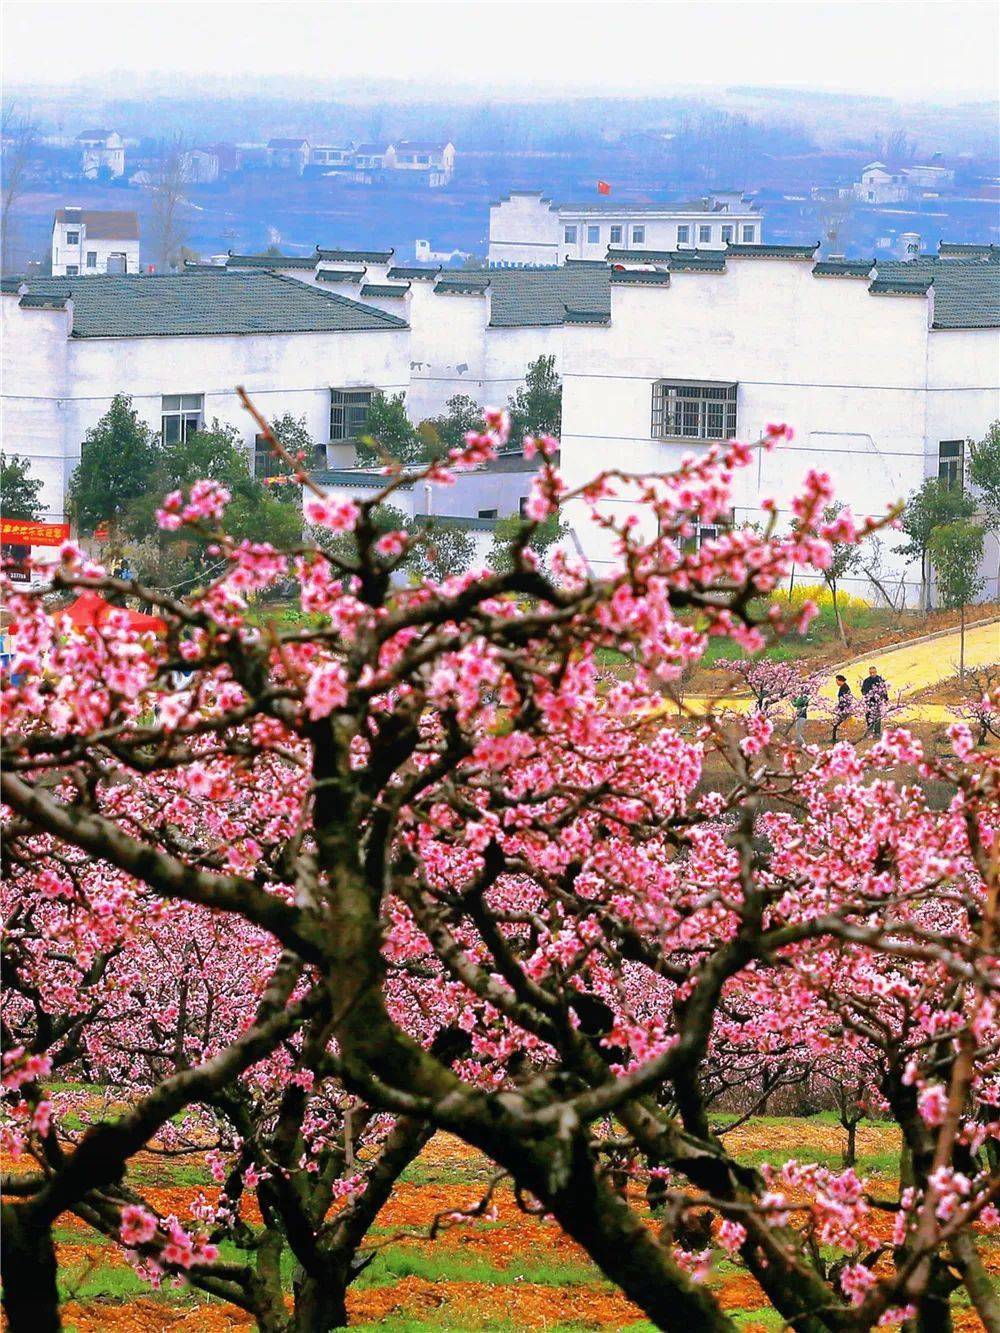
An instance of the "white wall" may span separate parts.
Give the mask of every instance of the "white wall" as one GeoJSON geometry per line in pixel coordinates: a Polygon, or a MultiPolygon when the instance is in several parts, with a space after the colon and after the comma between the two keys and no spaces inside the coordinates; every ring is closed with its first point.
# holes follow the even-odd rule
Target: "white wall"
{"type": "Polygon", "coordinates": [[[515,194],[491,205],[489,225],[489,264],[541,265],[558,263],[561,232],[558,213],[554,205],[535,194],[515,194]]]}
{"type": "MultiPolygon", "coordinates": [[[[612,286],[612,322],[607,328],[566,327],[563,363],[563,467],[570,485],[579,485],[607,466],[664,472],[696,444],[651,438],[652,384],[659,378],[738,382],[738,437],[753,441],[768,421],[788,421],[796,438],[739,475],[736,486],[737,520],[757,517],[760,498],[774,495],[783,509],[809,466],[832,473],[839,498],[861,514],[878,513],[937,472],[937,439],[979,434],[997,413],[996,367],[1000,340],[996,331],[928,333],[928,304],[924,298],[871,296],[864,281],[813,277],[809,262],[731,258],[724,274],[672,273],[669,287],[612,286]]],[[[579,506],[571,517],[592,560],[599,566],[611,557],[607,537],[587,523],[579,506]]],[[[896,579],[906,571],[891,551],[897,540],[890,534],[882,544],[896,579]]]]}
{"type": "Polygon", "coordinates": [[[138,273],[140,269],[140,243],[138,239],[117,239],[89,238],[84,224],[54,222],[51,259],[53,276],[66,276],[66,265],[77,265],[80,275],[107,273],[110,255],[125,255],[125,272],[138,273]],[[67,243],[68,232],[75,232],[79,238],[78,243],[72,246],[67,243]],[[96,253],[95,266],[88,266],[87,258],[90,253],[96,253]]]}
{"type": "Polygon", "coordinates": [[[484,343],[488,306],[485,294],[434,293],[432,282],[414,281],[411,285],[409,312],[411,329],[408,415],[415,422],[441,414],[448,399],[457,394],[465,394],[482,403],[484,367],[484,343]]]}

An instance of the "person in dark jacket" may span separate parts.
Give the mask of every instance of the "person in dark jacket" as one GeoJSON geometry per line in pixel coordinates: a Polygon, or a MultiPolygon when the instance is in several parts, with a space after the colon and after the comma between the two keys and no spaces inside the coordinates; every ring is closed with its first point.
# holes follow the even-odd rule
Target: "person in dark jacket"
{"type": "Polygon", "coordinates": [[[809,693],[804,689],[792,701],[792,706],[794,710],[794,733],[796,742],[800,745],[805,744],[805,726],[808,713],[809,693]]]}
{"type": "Polygon", "coordinates": [[[882,719],[888,696],[888,688],[886,682],[879,673],[876,667],[871,665],[867,676],[861,683],[862,700],[866,721],[865,736],[871,735],[875,740],[882,735],[882,719]]]}
{"type": "Polygon", "coordinates": [[[838,739],[838,731],[843,722],[852,714],[854,705],[854,697],[846,677],[838,674],[835,679],[838,687],[838,691],[834,714],[834,719],[831,738],[831,742],[835,743],[838,739]]]}

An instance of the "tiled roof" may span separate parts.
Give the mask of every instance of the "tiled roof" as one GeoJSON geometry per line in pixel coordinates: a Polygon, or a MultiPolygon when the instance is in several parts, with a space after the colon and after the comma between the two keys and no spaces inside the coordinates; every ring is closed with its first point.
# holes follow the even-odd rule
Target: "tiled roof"
{"type": "Polygon", "coordinates": [[[494,269],[485,274],[490,284],[491,300],[491,327],[503,327],[560,325],[566,320],[567,310],[603,315],[610,314],[610,270],[606,267],[571,266],[549,269],[494,269]]]}
{"type": "Polygon", "coordinates": [[[609,280],[612,285],[645,285],[668,286],[670,282],[670,273],[666,271],[617,269],[611,271],[609,280]]]}
{"type": "Polygon", "coordinates": [[[74,309],[72,337],[78,338],[341,332],[403,329],[407,321],[381,310],[271,272],[221,272],[217,275],[200,272],[171,275],[136,275],[27,279],[29,297],[72,297],[74,309]]]}
{"type": "Polygon", "coordinates": [[[317,281],[329,283],[336,283],[359,282],[364,278],[367,269],[362,268],[319,269],[315,274],[317,281]]]}
{"type": "Polygon", "coordinates": [[[609,247],[607,251],[607,261],[611,263],[618,262],[640,262],[659,263],[668,262],[676,252],[664,250],[648,250],[628,249],[609,247]]]}
{"type": "Polygon", "coordinates": [[[446,139],[439,141],[426,141],[422,140],[414,141],[402,140],[397,142],[395,146],[397,150],[426,152],[431,151],[440,151],[447,147],[452,142],[446,139]]]}
{"type": "Polygon", "coordinates": [[[812,271],[815,276],[867,278],[875,264],[875,260],[826,260],[815,262],[812,271]]]}
{"type": "Polygon", "coordinates": [[[361,263],[388,263],[395,252],[392,248],[385,250],[358,250],[332,249],[317,247],[316,257],[321,260],[332,262],[361,263]]]}
{"type": "Polygon", "coordinates": [[[435,281],[442,270],[440,265],[435,267],[395,266],[388,269],[387,276],[392,279],[435,281]]]}
{"type": "Polygon", "coordinates": [[[227,262],[227,267],[235,269],[275,269],[282,268],[311,269],[315,268],[316,261],[315,256],[304,256],[236,255],[230,253],[227,262]]]}
{"type": "Polygon", "coordinates": [[[934,256],[922,256],[910,261],[876,261],[878,280],[896,279],[912,283],[933,281],[934,307],[933,328],[938,329],[961,328],[1000,328],[1000,263],[986,262],[977,258],[938,258],[934,256]]]}
{"type": "Polygon", "coordinates": [[[725,253],[732,257],[812,259],[821,242],[812,244],[798,245],[739,243],[731,243],[727,245],[725,253]]]}
{"type": "Polygon", "coordinates": [[[283,150],[299,150],[309,142],[303,138],[273,138],[268,141],[267,147],[270,149],[283,150]]]}
{"type": "MultiPolygon", "coordinates": [[[[310,472],[310,480],[321,486],[341,486],[355,488],[380,490],[393,479],[378,470],[344,469],[319,469],[310,472]]],[[[414,477],[404,477],[395,483],[400,489],[411,489],[414,483],[414,477]]]]}
{"type": "Polygon", "coordinates": [[[889,277],[891,278],[876,278],[869,285],[869,292],[874,295],[907,296],[926,296],[927,292],[933,283],[933,279],[923,280],[910,280],[889,277]]]}
{"type": "Polygon", "coordinates": [[[952,243],[941,241],[939,244],[938,253],[941,258],[957,257],[968,258],[977,258],[994,262],[1000,262],[1000,246],[987,243],[982,244],[952,243]]]}
{"type": "Polygon", "coordinates": [[[563,323],[572,324],[601,325],[608,325],[611,321],[610,312],[584,309],[575,309],[567,305],[564,309],[563,323]]]}
{"type": "Polygon", "coordinates": [[[445,274],[440,277],[435,284],[434,291],[449,294],[462,294],[483,295],[490,286],[493,274],[492,270],[488,272],[445,274]]]}
{"type": "Polygon", "coordinates": [[[726,253],[722,251],[678,251],[671,255],[669,262],[669,271],[674,272],[685,271],[723,273],[726,268],[726,253]]]}
{"type": "Polygon", "coordinates": [[[403,298],[409,290],[409,283],[399,284],[384,284],[371,283],[362,285],[360,291],[362,298],[382,297],[403,298]]]}
{"type": "Polygon", "coordinates": [[[100,128],[95,129],[86,130],[77,135],[77,141],[106,140],[115,131],[100,128]]]}
{"type": "Polygon", "coordinates": [[[55,220],[59,223],[73,223],[80,222],[84,225],[88,239],[138,240],[140,235],[138,216],[134,211],[92,210],[66,209],[56,209],[55,220]]]}

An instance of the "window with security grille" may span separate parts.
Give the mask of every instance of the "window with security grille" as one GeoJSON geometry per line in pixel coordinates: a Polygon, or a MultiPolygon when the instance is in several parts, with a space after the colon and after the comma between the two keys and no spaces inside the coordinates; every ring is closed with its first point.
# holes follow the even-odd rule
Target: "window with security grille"
{"type": "Polygon", "coordinates": [[[623,229],[621,225],[612,225],[610,228],[610,244],[614,246],[620,246],[623,241],[623,229]]]}
{"type": "Polygon", "coordinates": [[[964,440],[952,440],[939,442],[939,455],[938,478],[945,485],[950,488],[961,489],[964,483],[964,440]]]}
{"type": "Polygon", "coordinates": [[[330,436],[331,443],[354,441],[364,434],[374,391],[367,389],[335,390],[331,389],[330,436]]]}
{"type": "Polygon", "coordinates": [[[188,436],[202,427],[203,419],[204,397],[200,394],[186,394],[184,395],[164,395],[161,400],[161,430],[162,440],[165,445],[175,444],[187,440],[188,436]]]}
{"type": "Polygon", "coordinates": [[[656,438],[723,440],[735,437],[737,426],[737,385],[710,382],[684,382],[663,380],[653,384],[651,435],[656,438]]]}

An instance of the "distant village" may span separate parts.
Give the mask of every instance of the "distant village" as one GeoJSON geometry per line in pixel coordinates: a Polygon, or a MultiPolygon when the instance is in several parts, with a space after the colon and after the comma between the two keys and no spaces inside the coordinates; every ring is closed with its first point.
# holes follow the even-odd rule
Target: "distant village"
{"type": "MultiPolygon", "coordinates": [[[[454,175],[456,151],[452,142],[400,141],[396,143],[314,144],[302,137],[275,137],[264,143],[221,143],[179,151],[181,173],[188,185],[212,184],[223,176],[248,171],[263,170],[296,175],[345,173],[368,183],[378,172],[404,172],[433,189],[446,185],[454,175]]],[[[149,164],[130,169],[131,150],[122,135],[114,130],[99,128],[82,131],[76,139],[80,154],[80,175],[87,180],[114,180],[125,178],[134,185],[153,186],[157,183],[157,170],[149,164]]]]}

